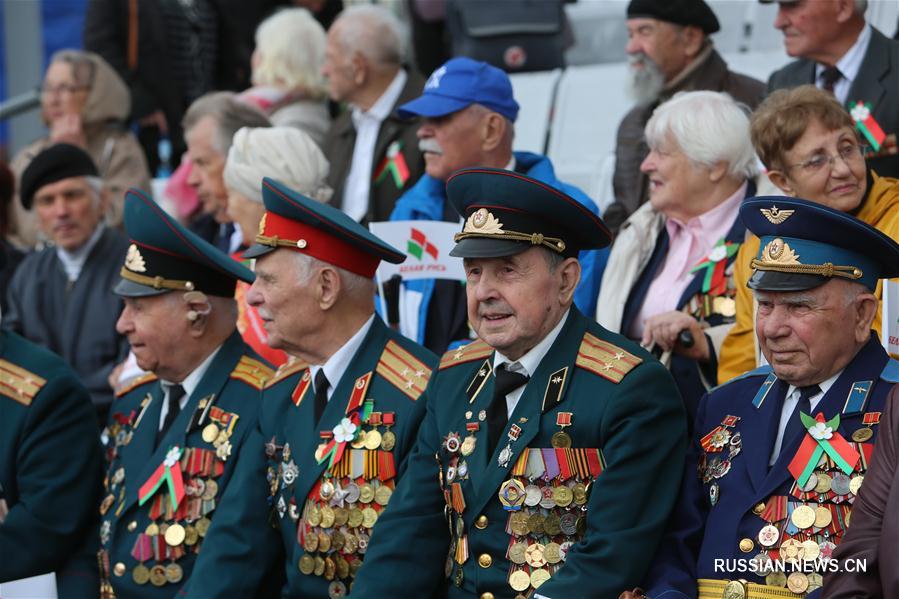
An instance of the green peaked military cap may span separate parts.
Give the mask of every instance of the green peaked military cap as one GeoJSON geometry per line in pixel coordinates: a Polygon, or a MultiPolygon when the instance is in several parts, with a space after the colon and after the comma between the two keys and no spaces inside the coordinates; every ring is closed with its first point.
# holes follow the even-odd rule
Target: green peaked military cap
{"type": "Polygon", "coordinates": [[[120,296],[137,297],[157,295],[176,290],[185,291],[198,291],[211,295],[229,297],[234,295],[237,280],[252,283],[255,275],[250,270],[186,228],[165,212],[154,200],[138,189],[131,189],[126,193],[124,205],[124,221],[126,232],[131,242],[120,274],[121,278],[114,291],[120,296]]]}
{"type": "Polygon", "coordinates": [[[759,254],[750,262],[754,271],[747,284],[750,288],[768,291],[799,291],[815,288],[836,277],[860,283],[873,291],[881,278],[893,278],[899,276],[899,244],[888,236],[866,223],[848,214],[817,203],[797,198],[780,196],[760,196],[745,200],[740,209],[740,216],[748,229],[760,238],[759,254]]]}
{"type": "Polygon", "coordinates": [[[447,181],[447,198],[465,220],[463,230],[455,235],[456,245],[450,253],[454,256],[471,258],[500,257],[514,255],[534,246],[541,246],[567,257],[576,256],[580,250],[602,248],[610,244],[611,234],[601,219],[578,201],[561,191],[540,181],[512,171],[490,168],[470,168],[454,172],[447,181]]]}
{"type": "Polygon", "coordinates": [[[368,278],[373,277],[381,260],[399,264],[405,260],[406,255],[370,232],[364,227],[341,211],[327,204],[313,200],[277,181],[267,177],[263,179],[262,193],[266,211],[261,221],[255,244],[242,254],[247,258],[256,258],[282,247],[302,253],[368,278]]]}

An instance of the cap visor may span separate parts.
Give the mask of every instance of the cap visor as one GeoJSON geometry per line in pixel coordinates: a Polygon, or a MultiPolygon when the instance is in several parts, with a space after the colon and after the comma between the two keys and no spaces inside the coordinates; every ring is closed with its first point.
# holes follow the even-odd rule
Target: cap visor
{"type": "Polygon", "coordinates": [[[426,94],[417,98],[398,107],[396,111],[399,117],[403,119],[408,119],[416,116],[431,117],[441,117],[463,109],[470,105],[472,102],[431,94],[426,94]]]}
{"type": "Polygon", "coordinates": [[[242,258],[246,259],[250,259],[257,258],[261,256],[269,253],[273,251],[277,248],[261,244],[254,244],[242,253],[242,258]]]}
{"type": "Polygon", "coordinates": [[[787,273],[772,271],[762,271],[756,270],[747,282],[747,286],[753,289],[761,291],[776,291],[784,292],[809,290],[820,286],[826,283],[830,278],[819,275],[809,274],[787,273]]]}
{"type": "Polygon", "coordinates": [[[450,252],[450,256],[465,258],[482,258],[503,257],[515,255],[525,251],[530,248],[533,244],[513,241],[479,238],[470,238],[459,241],[450,252]]]}
{"type": "Polygon", "coordinates": [[[140,284],[123,278],[121,278],[112,291],[117,295],[123,297],[145,297],[161,295],[172,290],[168,289],[160,289],[140,284]]]}

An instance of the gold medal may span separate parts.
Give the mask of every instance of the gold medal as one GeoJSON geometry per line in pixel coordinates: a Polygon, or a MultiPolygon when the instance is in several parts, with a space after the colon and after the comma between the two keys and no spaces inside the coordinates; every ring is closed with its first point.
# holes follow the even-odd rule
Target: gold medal
{"type": "Polygon", "coordinates": [[[318,534],[318,551],[321,553],[328,553],[331,548],[331,537],[327,532],[323,531],[318,534]]]}
{"type": "Polygon", "coordinates": [[[542,536],[544,532],[544,517],[539,513],[535,513],[529,516],[527,524],[529,533],[535,536],[542,536]]]}
{"type": "Polygon", "coordinates": [[[203,516],[195,525],[198,533],[200,537],[205,537],[212,522],[207,518],[203,516]]]}
{"type": "Polygon", "coordinates": [[[337,577],[343,579],[349,577],[349,565],[347,561],[341,556],[335,557],[335,561],[337,572],[337,577]]]}
{"type": "Polygon", "coordinates": [[[381,449],[387,451],[391,451],[394,449],[396,441],[396,436],[392,431],[388,430],[382,435],[381,442],[381,449]]]}
{"type": "Polygon", "coordinates": [[[208,501],[214,499],[218,491],[218,485],[214,480],[210,479],[205,482],[205,486],[204,491],[202,495],[202,499],[208,501]]]}
{"type": "Polygon", "coordinates": [[[559,486],[554,488],[553,493],[553,499],[556,505],[560,507],[567,507],[573,502],[573,492],[566,486],[559,486]]]}
{"type": "Polygon", "coordinates": [[[540,568],[532,571],[530,575],[530,584],[536,589],[540,587],[545,582],[550,579],[550,575],[548,571],[544,569],[540,568]]]}
{"type": "Polygon", "coordinates": [[[796,594],[801,594],[805,592],[809,585],[807,576],[801,572],[792,572],[786,580],[787,587],[790,591],[796,594]]]}
{"type": "Polygon", "coordinates": [[[177,523],[175,523],[168,527],[165,533],[165,540],[167,544],[173,547],[180,545],[184,542],[186,534],[183,526],[177,523]]]}
{"type": "Polygon", "coordinates": [[[816,573],[809,573],[807,576],[808,582],[809,584],[807,590],[809,593],[823,586],[823,575],[816,573]]]}
{"type": "Polygon", "coordinates": [[[349,517],[349,512],[346,508],[340,507],[336,507],[332,509],[334,510],[335,518],[334,527],[337,528],[346,525],[348,521],[349,517]]]}
{"type": "Polygon", "coordinates": [[[201,434],[204,442],[208,443],[212,443],[218,438],[219,434],[219,430],[218,426],[214,423],[208,423],[203,429],[201,434]]]}
{"type": "Polygon", "coordinates": [[[510,519],[510,528],[515,536],[526,536],[529,530],[528,523],[528,514],[521,511],[512,512],[510,519]]]}
{"type": "Polygon", "coordinates": [[[361,510],[355,507],[349,508],[348,517],[348,524],[350,528],[355,528],[361,525],[363,521],[363,516],[361,510]]]}
{"type": "Polygon", "coordinates": [[[169,563],[165,568],[165,577],[167,581],[174,584],[180,582],[183,578],[183,570],[179,564],[175,563],[169,563]]]}
{"type": "Polygon", "coordinates": [[[544,557],[548,564],[556,564],[560,562],[562,558],[561,546],[553,541],[544,546],[544,557]]]}
{"type": "Polygon", "coordinates": [[[150,575],[149,579],[152,585],[160,587],[166,584],[166,570],[164,566],[160,565],[156,565],[150,569],[150,575]]]}
{"type": "Polygon", "coordinates": [[[720,314],[725,317],[733,317],[736,313],[736,301],[732,298],[721,296],[714,297],[712,309],[714,313],[720,314]]]}
{"type": "Polygon", "coordinates": [[[860,489],[863,483],[864,479],[864,475],[857,475],[851,479],[849,488],[850,492],[854,495],[858,495],[860,489]]]}
{"type": "Polygon", "coordinates": [[[366,483],[361,485],[360,486],[360,497],[359,501],[362,503],[371,503],[374,498],[374,491],[370,484],[366,483]]]}
{"type": "Polygon", "coordinates": [[[520,565],[525,563],[526,559],[527,543],[520,541],[518,541],[513,543],[509,550],[509,559],[514,563],[520,565]]]}
{"type": "Polygon", "coordinates": [[[105,497],[101,503],[99,510],[101,516],[106,514],[112,505],[115,499],[114,494],[110,494],[105,497]]]}
{"type": "Polygon", "coordinates": [[[817,483],[815,487],[815,492],[819,494],[823,494],[831,490],[832,482],[832,478],[827,474],[822,472],[817,474],[817,483]]]}
{"type": "Polygon", "coordinates": [[[540,543],[535,543],[527,547],[526,554],[526,561],[532,568],[539,568],[547,564],[544,555],[544,545],[540,543]]]}
{"type": "Polygon", "coordinates": [[[560,517],[554,513],[550,513],[545,518],[543,522],[543,528],[544,532],[547,536],[554,537],[561,534],[560,517]]]}
{"type": "Polygon", "coordinates": [[[792,562],[800,560],[804,557],[804,551],[800,542],[795,539],[787,539],[780,547],[779,554],[782,560],[792,562]]]}
{"type": "Polygon", "coordinates": [[[150,571],[143,563],[139,564],[133,569],[132,576],[134,582],[139,585],[144,585],[149,581],[150,577],[150,571]]]}
{"type": "Polygon", "coordinates": [[[381,434],[376,430],[371,430],[366,433],[364,444],[364,447],[369,450],[375,450],[379,448],[381,444],[382,438],[381,434]]]}
{"type": "Polygon", "coordinates": [[[858,442],[865,442],[869,440],[873,437],[873,430],[869,427],[860,428],[853,432],[851,437],[853,441],[858,442]]]}
{"type": "Polygon", "coordinates": [[[786,587],[787,578],[785,573],[781,571],[776,571],[770,573],[765,576],[765,583],[770,586],[781,587],[786,587]]]}
{"type": "Polygon", "coordinates": [[[311,532],[306,534],[304,538],[303,547],[306,552],[313,553],[317,551],[319,539],[317,533],[311,532]]]}
{"type": "Polygon", "coordinates": [[[461,446],[460,451],[463,456],[468,456],[472,454],[476,446],[476,437],[470,435],[464,439],[461,446]]]}
{"type": "Polygon", "coordinates": [[[313,571],[314,575],[318,576],[322,576],[324,572],[325,568],[325,564],[324,559],[320,556],[316,556],[314,559],[314,567],[313,571]]]}
{"type": "Polygon", "coordinates": [[[572,439],[566,432],[562,431],[558,431],[552,435],[551,439],[551,443],[552,447],[557,448],[570,448],[572,444],[572,439]]]}
{"type": "Polygon", "coordinates": [[[801,529],[807,529],[814,525],[816,518],[816,510],[807,505],[800,505],[795,508],[791,516],[792,523],[801,529]]]}
{"type": "Polygon", "coordinates": [[[587,503],[587,497],[586,488],[584,484],[578,481],[572,488],[573,500],[576,505],[581,506],[587,503]]]}
{"type": "Polygon", "coordinates": [[[307,553],[300,557],[298,564],[298,567],[302,574],[306,575],[310,575],[313,571],[315,566],[315,561],[313,557],[307,553]]]}
{"type": "Polygon", "coordinates": [[[363,526],[369,529],[373,528],[377,522],[378,516],[377,512],[371,507],[368,507],[362,510],[363,520],[363,526]]]}
{"type": "Polygon", "coordinates": [[[355,439],[350,443],[351,447],[357,449],[361,449],[365,447],[365,442],[367,434],[366,431],[360,430],[357,435],[355,439]]]}
{"type": "Polygon", "coordinates": [[[151,522],[145,529],[145,533],[149,536],[157,536],[159,533],[159,527],[155,522],[151,522]]]}
{"type": "Polygon", "coordinates": [[[345,535],[338,530],[334,530],[331,536],[331,547],[335,552],[339,552],[344,548],[345,544],[345,535]]]}
{"type": "Polygon", "coordinates": [[[325,568],[324,575],[325,579],[329,581],[333,580],[336,573],[336,564],[331,556],[325,558],[325,568]]]}
{"type": "Polygon", "coordinates": [[[826,528],[832,523],[832,513],[826,506],[818,506],[815,510],[815,517],[814,526],[818,528],[826,528]]]}
{"type": "Polygon", "coordinates": [[[512,589],[519,592],[526,591],[530,586],[530,576],[523,570],[516,570],[509,576],[509,583],[512,589]]]}
{"type": "Polygon", "coordinates": [[[820,553],[820,549],[818,543],[812,540],[806,540],[801,543],[803,550],[803,559],[806,561],[814,561],[819,557],[820,553]]]}
{"type": "Polygon", "coordinates": [[[392,490],[386,485],[380,485],[375,492],[375,502],[382,506],[386,506],[388,503],[392,494],[392,490]]]}
{"type": "Polygon", "coordinates": [[[335,517],[334,511],[331,507],[326,505],[321,505],[321,521],[320,526],[323,528],[330,528],[334,525],[335,517]]]}

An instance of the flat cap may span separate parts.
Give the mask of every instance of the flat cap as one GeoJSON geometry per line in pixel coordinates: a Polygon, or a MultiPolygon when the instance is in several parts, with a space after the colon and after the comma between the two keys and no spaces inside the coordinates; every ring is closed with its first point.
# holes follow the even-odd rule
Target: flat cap
{"type": "Polygon", "coordinates": [[[41,187],[67,178],[83,176],[100,176],[97,168],[89,154],[75,145],[60,143],[49,147],[36,155],[31,161],[22,174],[20,182],[20,200],[25,209],[30,209],[32,205],[34,196],[41,187]]]}
{"type": "Polygon", "coordinates": [[[631,0],[627,8],[627,18],[651,18],[683,26],[694,26],[701,29],[707,34],[711,34],[721,30],[717,17],[710,7],[702,0],[631,0]]]}

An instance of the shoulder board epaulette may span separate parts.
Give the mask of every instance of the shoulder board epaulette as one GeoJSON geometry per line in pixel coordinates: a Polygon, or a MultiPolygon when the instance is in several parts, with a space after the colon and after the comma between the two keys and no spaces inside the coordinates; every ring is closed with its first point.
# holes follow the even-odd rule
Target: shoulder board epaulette
{"type": "Polygon", "coordinates": [[[390,340],[386,345],[381,355],[376,368],[376,373],[385,379],[414,401],[418,399],[425,389],[431,374],[431,368],[417,358],[394,341],[390,340]]]}
{"type": "Polygon", "coordinates": [[[576,365],[618,384],[633,368],[640,364],[643,360],[615,345],[599,338],[589,333],[585,333],[576,360],[576,365]]]}
{"type": "Polygon", "coordinates": [[[298,359],[294,360],[284,364],[275,371],[272,377],[265,382],[265,387],[266,389],[299,372],[309,367],[305,361],[298,359]]]}
{"type": "Polygon", "coordinates": [[[439,370],[477,360],[483,359],[492,353],[494,349],[482,340],[477,340],[453,350],[447,351],[441,358],[439,365],[439,370]]]}
{"type": "Polygon", "coordinates": [[[0,359],[0,394],[10,398],[26,406],[30,405],[34,397],[46,383],[45,379],[6,360],[0,359]]]}
{"type": "Polygon", "coordinates": [[[710,393],[720,388],[740,380],[755,376],[768,376],[772,371],[772,366],[766,364],[746,372],[720,384],[712,388],[707,391],[710,393]]]}
{"type": "Polygon", "coordinates": [[[153,372],[148,372],[135,378],[128,382],[125,386],[121,388],[115,393],[116,397],[121,397],[135,389],[147,383],[157,380],[158,377],[153,372]]]}
{"type": "Polygon", "coordinates": [[[880,378],[891,383],[899,383],[899,361],[894,359],[890,359],[881,373],[880,378]]]}
{"type": "Polygon", "coordinates": [[[244,382],[258,390],[263,389],[267,380],[273,376],[274,372],[270,367],[260,361],[245,355],[241,358],[230,375],[230,378],[240,380],[244,382]]]}

